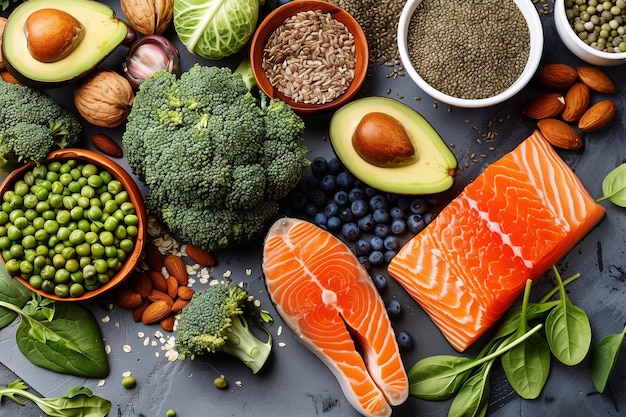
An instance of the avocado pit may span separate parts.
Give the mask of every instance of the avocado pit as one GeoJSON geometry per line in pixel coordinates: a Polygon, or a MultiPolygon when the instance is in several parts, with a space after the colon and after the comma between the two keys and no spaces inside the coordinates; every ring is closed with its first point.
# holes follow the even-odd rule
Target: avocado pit
{"type": "Polygon", "coordinates": [[[367,162],[376,166],[385,167],[401,166],[415,162],[418,157],[416,150],[402,124],[395,118],[383,112],[371,112],[364,115],[356,127],[352,137],[352,143],[357,154],[367,162]]]}
{"type": "Polygon", "coordinates": [[[84,27],[78,20],[68,13],[61,10],[49,8],[43,8],[35,11],[29,15],[24,24],[24,32],[26,39],[28,50],[33,57],[39,61],[48,63],[58,61],[68,56],[78,45],[84,36],[84,27]]]}

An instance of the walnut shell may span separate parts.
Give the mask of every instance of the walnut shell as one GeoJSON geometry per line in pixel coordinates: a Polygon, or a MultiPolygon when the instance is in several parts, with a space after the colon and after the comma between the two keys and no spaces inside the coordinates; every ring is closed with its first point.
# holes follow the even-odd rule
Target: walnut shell
{"type": "Polygon", "coordinates": [[[116,127],[124,123],[131,109],[134,98],[134,92],[130,84],[126,78],[112,70],[97,69],[86,78],[74,89],[74,103],[79,113],[85,120],[94,125],[102,127],[116,127]]]}
{"type": "Polygon", "coordinates": [[[173,15],[173,6],[174,0],[120,0],[121,9],[129,24],[138,32],[143,35],[159,35],[166,31],[172,21],[173,15]]]}

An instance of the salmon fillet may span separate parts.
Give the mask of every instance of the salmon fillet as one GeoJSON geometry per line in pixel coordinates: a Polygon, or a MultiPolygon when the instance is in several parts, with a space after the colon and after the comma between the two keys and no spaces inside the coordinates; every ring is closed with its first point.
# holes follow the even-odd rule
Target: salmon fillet
{"type": "Polygon", "coordinates": [[[392,406],[402,404],[408,398],[408,379],[400,355],[394,333],[383,302],[365,269],[347,246],[332,234],[306,221],[293,218],[282,218],[274,223],[267,235],[263,253],[263,271],[268,292],[280,315],[299,340],[319,358],[335,375],[347,399],[353,407],[365,416],[390,416],[392,406]]]}
{"type": "Polygon", "coordinates": [[[491,165],[463,190],[424,230],[409,241],[388,264],[389,275],[397,280],[428,314],[454,348],[463,352],[500,318],[523,291],[527,278],[535,281],[560,260],[585,236],[604,215],[604,208],[594,201],[575,174],[558,155],[539,132],[536,131],[515,149],[491,165]]]}

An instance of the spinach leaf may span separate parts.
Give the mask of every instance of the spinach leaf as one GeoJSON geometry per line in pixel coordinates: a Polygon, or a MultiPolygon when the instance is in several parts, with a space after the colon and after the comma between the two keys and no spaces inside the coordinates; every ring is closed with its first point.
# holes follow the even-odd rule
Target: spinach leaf
{"type": "MultiPolygon", "coordinates": [[[[509,382],[515,391],[524,399],[533,399],[538,397],[546,383],[550,370],[551,352],[546,340],[540,333],[535,333],[527,338],[516,347],[504,353],[501,358],[501,362],[505,373],[509,382]]],[[[518,323],[518,328],[515,332],[513,338],[518,338],[528,331],[527,313],[528,301],[532,281],[528,280],[526,284],[520,316],[518,323]]]]}
{"type": "Polygon", "coordinates": [[[602,393],[605,389],[610,376],[614,368],[626,334],[626,325],[621,333],[608,335],[604,337],[592,348],[590,360],[590,371],[593,383],[598,392],[602,393]]]}
{"type": "Polygon", "coordinates": [[[602,182],[603,197],[595,201],[599,202],[608,199],[613,203],[622,207],[626,207],[626,163],[623,163],[609,172],[602,182]]]}
{"type": "MultiPolygon", "coordinates": [[[[0,267],[0,300],[14,305],[21,308],[32,298],[32,292],[27,288],[6,272],[3,263],[0,267]]],[[[0,329],[6,327],[14,321],[18,314],[15,312],[6,308],[0,307],[0,329]]]]}
{"type": "Polygon", "coordinates": [[[495,360],[495,358],[482,365],[480,369],[469,378],[463,385],[453,400],[448,413],[448,417],[485,417],[489,401],[490,391],[489,375],[495,360]]]}
{"type": "Polygon", "coordinates": [[[557,269],[553,266],[552,268],[559,285],[560,302],[548,315],[546,319],[546,335],[548,343],[553,354],[561,363],[571,366],[579,363],[586,357],[591,345],[591,328],[589,320],[585,312],[581,309],[573,304],[569,298],[557,269]]]}
{"type": "Polygon", "coordinates": [[[111,402],[103,398],[93,395],[92,391],[86,387],[79,386],[71,388],[64,396],[60,397],[43,398],[27,391],[28,386],[20,380],[15,380],[5,387],[0,387],[0,399],[4,396],[23,406],[25,404],[18,396],[32,401],[47,415],[53,417],[103,417],[107,416],[111,408],[111,402]]]}

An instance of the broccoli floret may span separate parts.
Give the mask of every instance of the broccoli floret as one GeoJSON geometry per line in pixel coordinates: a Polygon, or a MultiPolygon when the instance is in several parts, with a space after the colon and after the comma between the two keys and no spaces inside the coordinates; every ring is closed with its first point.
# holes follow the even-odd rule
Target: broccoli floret
{"type": "Polygon", "coordinates": [[[131,170],[147,186],[146,205],[180,240],[211,250],[241,245],[261,236],[269,222],[278,214],[278,201],[297,185],[310,161],[306,158],[307,150],[303,143],[304,122],[288,105],[277,99],[270,100],[262,94],[260,98],[251,92],[251,67],[244,62],[234,71],[222,67],[194,65],[178,79],[167,71],[156,72],[141,84],[128,117],[122,142],[131,170]]]}
{"type": "Polygon", "coordinates": [[[77,117],[50,97],[41,92],[22,85],[0,81],[0,167],[11,167],[17,163],[26,163],[32,161],[39,163],[54,147],[63,148],[74,145],[79,141],[82,128],[77,117]]]}
{"type": "Polygon", "coordinates": [[[248,300],[249,294],[245,289],[232,282],[221,282],[210,286],[205,290],[195,293],[188,304],[183,309],[180,314],[176,332],[175,348],[183,359],[188,356],[202,355],[208,353],[225,352],[238,358],[255,373],[260,370],[268,358],[271,351],[272,341],[271,335],[261,323],[272,320],[268,313],[251,304],[248,300]],[[263,342],[253,334],[247,320],[251,320],[266,332],[269,340],[263,342]]]}

